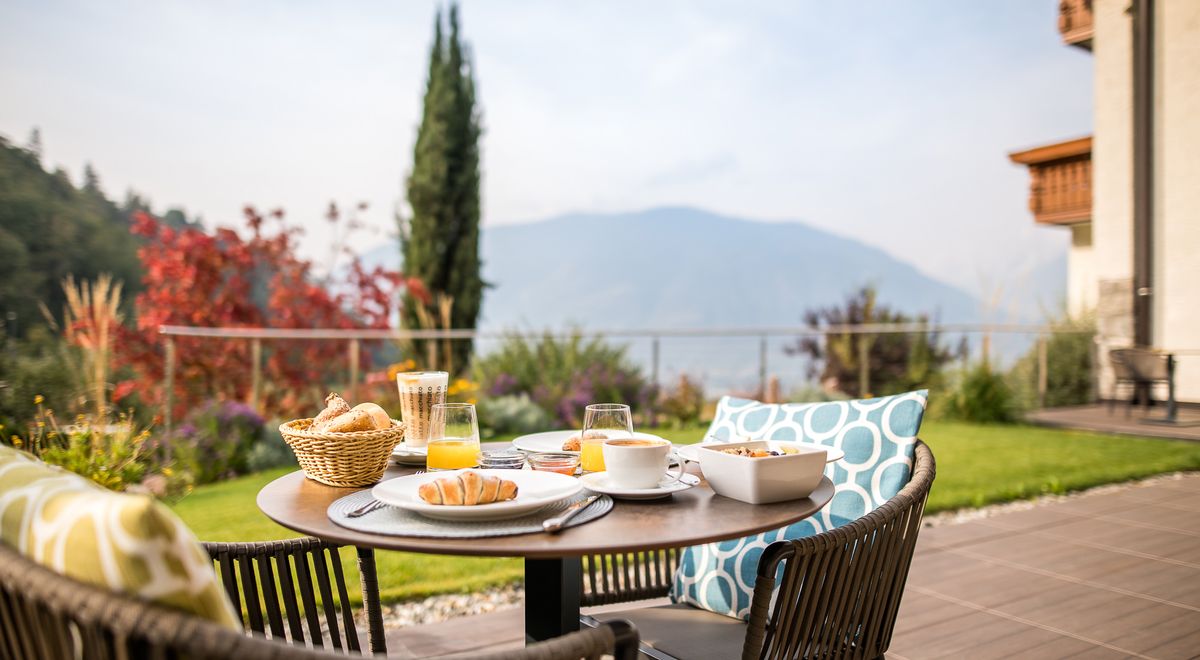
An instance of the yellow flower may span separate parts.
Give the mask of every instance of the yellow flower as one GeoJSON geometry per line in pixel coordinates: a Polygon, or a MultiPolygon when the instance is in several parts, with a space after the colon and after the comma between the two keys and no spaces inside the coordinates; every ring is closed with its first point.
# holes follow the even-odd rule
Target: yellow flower
{"type": "Polygon", "coordinates": [[[162,470],[162,474],[167,477],[168,477],[172,476],[173,472],[171,468],[165,466],[162,470]]]}
{"type": "Polygon", "coordinates": [[[22,442],[21,438],[17,435],[13,435],[11,438],[14,447],[20,448],[22,446],[22,442]]]}
{"type": "Polygon", "coordinates": [[[38,421],[37,424],[38,429],[46,427],[45,426],[45,422],[43,421],[38,421]]]}
{"type": "Polygon", "coordinates": [[[44,399],[43,395],[39,394],[34,397],[34,401],[35,405],[39,405],[43,403],[44,399]]]}

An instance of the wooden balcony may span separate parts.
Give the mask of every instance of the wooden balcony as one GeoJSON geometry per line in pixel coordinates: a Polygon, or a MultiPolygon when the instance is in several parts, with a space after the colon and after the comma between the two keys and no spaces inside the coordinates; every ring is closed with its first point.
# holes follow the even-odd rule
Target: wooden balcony
{"type": "Polygon", "coordinates": [[[1064,42],[1068,45],[1073,45],[1092,51],[1093,27],[1093,19],[1092,0],[1060,0],[1059,7],[1058,28],[1064,42]]]}
{"type": "Polygon", "coordinates": [[[1029,205],[1036,222],[1045,224],[1064,225],[1091,220],[1092,201],[1091,136],[1038,147],[1008,154],[1013,162],[1028,166],[1031,178],[1029,205]]]}

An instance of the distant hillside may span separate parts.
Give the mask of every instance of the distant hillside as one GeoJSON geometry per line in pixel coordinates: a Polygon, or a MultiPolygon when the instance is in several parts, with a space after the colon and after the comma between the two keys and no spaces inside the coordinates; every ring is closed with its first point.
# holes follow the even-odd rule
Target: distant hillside
{"type": "MultiPolygon", "coordinates": [[[[134,298],[141,289],[141,265],[137,255],[138,239],[129,232],[130,215],[136,210],[150,210],[145,200],[130,192],[119,206],[102,192],[100,177],[90,166],[85,169],[82,185],[77,187],[63,170],[46,171],[37,153],[13,145],[4,136],[0,136],[0,316],[15,313],[17,333],[23,335],[32,327],[44,323],[39,301],[53,314],[61,315],[65,299],[60,283],[69,274],[80,280],[89,280],[107,272],[123,283],[123,312],[131,319],[134,298]]],[[[199,226],[178,209],[170,209],[160,217],[168,225],[176,228],[199,226]]]]}
{"type": "MultiPolygon", "coordinates": [[[[688,328],[800,325],[803,311],[813,306],[838,304],[857,287],[873,283],[886,305],[910,313],[927,313],[948,323],[978,320],[979,303],[965,291],[922,274],[911,265],[875,248],[796,222],[764,223],[722,216],[691,208],[661,208],[622,214],[575,214],[528,224],[485,227],[481,237],[485,279],[494,286],[485,292],[482,328],[556,329],[572,324],[592,329],[688,328]]],[[[681,372],[701,377],[713,393],[757,384],[759,339],[751,338],[675,338],[662,341],[659,373],[666,380],[681,372]]],[[[768,347],[769,371],[781,377],[787,389],[804,383],[807,362],[784,354],[787,337],[772,338],[768,347]]],[[[380,247],[363,256],[366,263],[397,266],[399,252],[395,244],[380,247]]],[[[630,342],[630,357],[649,369],[651,348],[645,339],[630,342]]]]}
{"type": "MultiPolygon", "coordinates": [[[[797,325],[805,308],[836,303],[857,287],[873,283],[885,303],[909,313],[925,312],[946,322],[978,319],[978,303],[969,293],[920,273],[914,267],[878,249],[795,222],[759,222],[717,215],[696,209],[670,207],[623,214],[575,214],[528,224],[485,227],[481,240],[485,279],[494,286],[485,293],[483,326],[541,328],[577,324],[591,328],[666,328],[797,325]]],[[[397,247],[391,245],[374,250],[363,258],[370,263],[397,264],[397,247]]]]}
{"type": "Polygon", "coordinates": [[[140,288],[140,266],[136,254],[136,240],[128,231],[128,214],[104,196],[93,173],[83,187],[75,187],[64,171],[47,172],[35,153],[14,146],[0,136],[0,313],[15,313],[18,332],[22,334],[30,327],[44,322],[38,307],[39,300],[54,314],[61,313],[65,299],[60,284],[65,275],[72,274],[78,279],[90,279],[106,271],[125,283],[127,305],[140,288]]]}

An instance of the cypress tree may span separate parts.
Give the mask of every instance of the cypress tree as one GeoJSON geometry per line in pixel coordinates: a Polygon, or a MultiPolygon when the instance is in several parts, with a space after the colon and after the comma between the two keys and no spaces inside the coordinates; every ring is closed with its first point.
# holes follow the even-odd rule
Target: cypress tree
{"type": "MultiPolygon", "coordinates": [[[[480,171],[478,142],[481,131],[470,57],[460,38],[457,5],[449,9],[449,36],[443,39],[441,11],[437,14],[422,118],[414,150],[413,168],[407,180],[407,198],[412,211],[406,227],[402,227],[402,252],[405,274],[421,279],[430,291],[453,299],[449,324],[455,328],[475,328],[478,319],[484,285],[481,278],[478,248],[480,212],[480,171]]],[[[473,346],[470,341],[454,341],[450,357],[453,370],[460,371],[468,365],[473,346]]],[[[403,321],[406,327],[420,327],[415,307],[421,303],[410,296],[405,299],[403,321]]],[[[446,356],[442,355],[440,366],[447,366],[446,356]]]]}

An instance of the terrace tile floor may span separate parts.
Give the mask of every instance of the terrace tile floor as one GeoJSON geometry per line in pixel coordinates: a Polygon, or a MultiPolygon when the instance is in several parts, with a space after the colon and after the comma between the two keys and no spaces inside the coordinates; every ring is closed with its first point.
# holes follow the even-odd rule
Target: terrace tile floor
{"type": "MultiPolygon", "coordinates": [[[[1200,474],[1107,493],[1098,493],[973,521],[923,529],[888,659],[943,658],[1193,658],[1200,657],[1200,474]]],[[[488,648],[521,646],[523,610],[513,609],[389,633],[389,650],[398,657],[423,657],[488,648]]]]}
{"type": "Polygon", "coordinates": [[[1026,420],[1034,425],[1107,433],[1196,441],[1200,441],[1200,410],[1191,405],[1180,406],[1176,424],[1147,423],[1143,420],[1156,420],[1165,416],[1165,405],[1159,404],[1152,407],[1128,407],[1121,401],[1110,408],[1107,404],[1093,404],[1044,409],[1031,412],[1026,415],[1026,420]]]}

